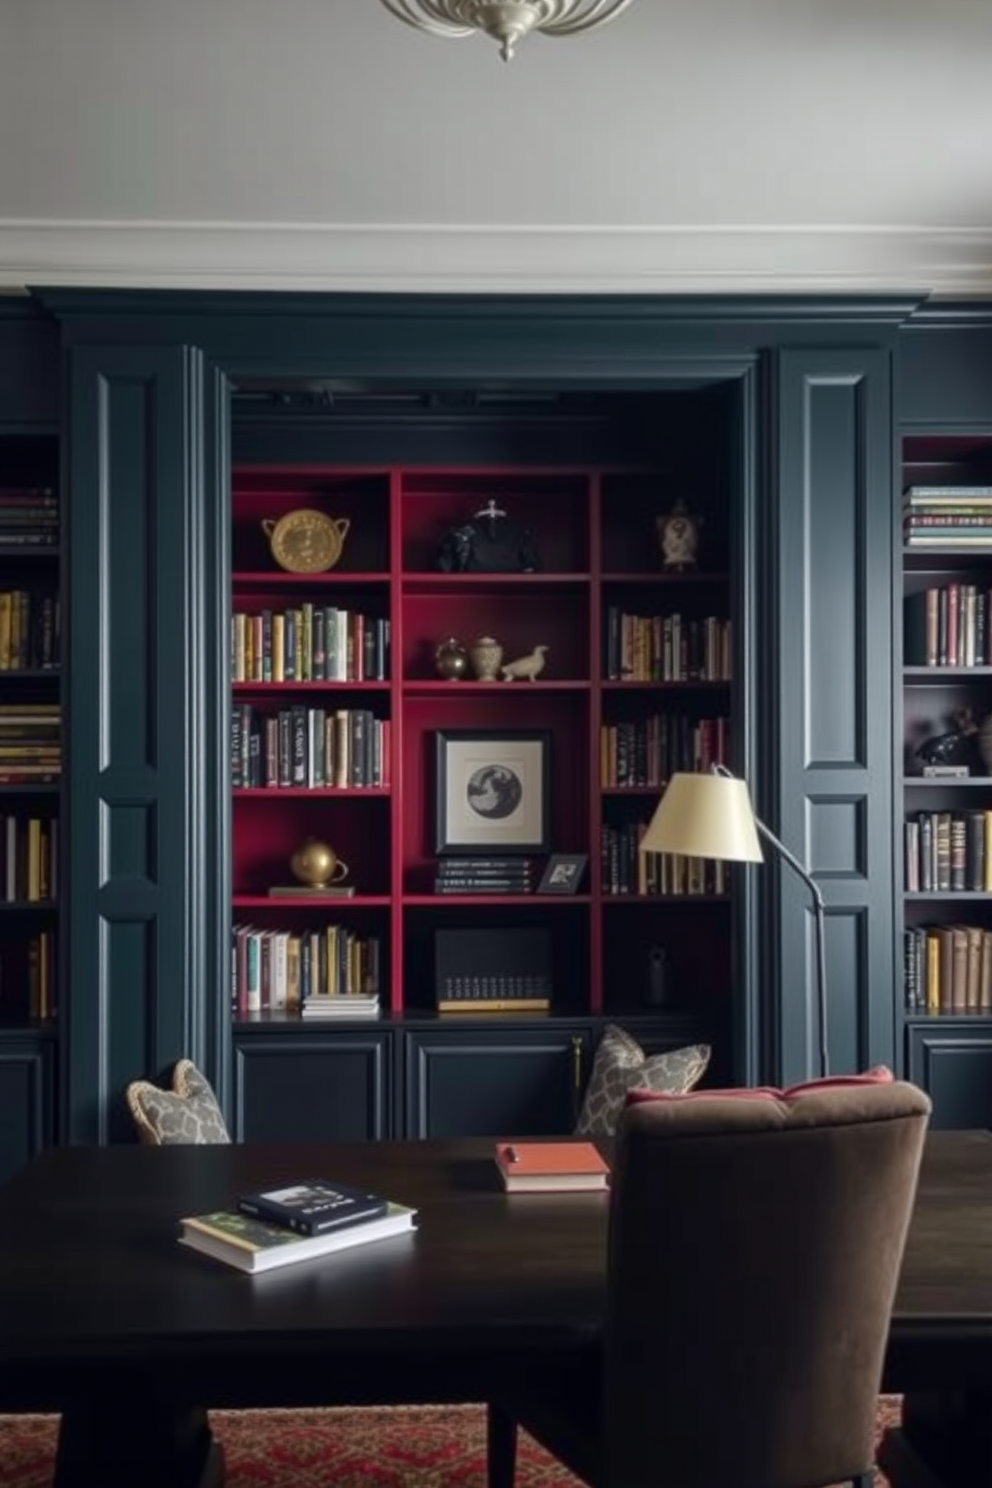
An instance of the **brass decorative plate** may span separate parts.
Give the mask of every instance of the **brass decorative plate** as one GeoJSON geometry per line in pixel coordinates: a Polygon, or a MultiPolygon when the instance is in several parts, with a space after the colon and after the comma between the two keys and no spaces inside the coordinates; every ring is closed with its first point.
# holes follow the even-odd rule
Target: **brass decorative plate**
{"type": "Polygon", "coordinates": [[[269,540],[273,559],[285,570],[296,573],[318,573],[328,571],[339,561],[350,522],[348,518],[333,518],[318,510],[302,508],[288,513],[277,521],[266,519],[260,524],[269,540]]]}

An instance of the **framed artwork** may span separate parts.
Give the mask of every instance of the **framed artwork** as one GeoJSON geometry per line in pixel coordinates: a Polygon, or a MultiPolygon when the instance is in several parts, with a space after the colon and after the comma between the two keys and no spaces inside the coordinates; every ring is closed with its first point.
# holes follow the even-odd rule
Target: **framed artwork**
{"type": "Polygon", "coordinates": [[[550,731],[480,729],[436,731],[436,852],[440,855],[477,855],[481,852],[504,854],[548,852],[550,840],[550,798],[551,736],[550,731]]]}
{"type": "Polygon", "coordinates": [[[588,860],[588,854],[555,854],[549,859],[537,889],[538,894],[554,894],[571,895],[577,892],[581,884],[588,860]]]}

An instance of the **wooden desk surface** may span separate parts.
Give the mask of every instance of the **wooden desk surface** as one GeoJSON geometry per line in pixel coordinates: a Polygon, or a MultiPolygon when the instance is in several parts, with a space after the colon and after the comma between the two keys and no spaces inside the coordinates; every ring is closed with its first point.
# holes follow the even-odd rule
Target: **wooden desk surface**
{"type": "MultiPolygon", "coordinates": [[[[51,1408],[81,1377],[144,1370],[152,1379],[181,1367],[213,1383],[203,1402],[212,1405],[375,1399],[479,1399],[478,1381],[463,1376],[480,1362],[593,1347],[602,1310],[607,1203],[605,1194],[505,1196],[496,1181],[490,1140],[285,1147],[66,1148],[49,1151],[0,1190],[0,1408],[51,1408]],[[421,1211],[418,1233],[252,1278],[182,1249],[175,1240],[178,1217],[229,1205],[235,1193],[309,1175],[365,1185],[421,1211]]],[[[893,1321],[887,1384],[893,1388],[925,1388],[992,1377],[992,1134],[932,1133],[928,1138],[919,1195],[893,1321]]]]}

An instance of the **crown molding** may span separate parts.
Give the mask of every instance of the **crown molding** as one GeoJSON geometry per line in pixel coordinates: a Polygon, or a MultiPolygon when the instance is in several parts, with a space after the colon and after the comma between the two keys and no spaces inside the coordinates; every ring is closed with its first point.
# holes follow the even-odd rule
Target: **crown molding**
{"type": "Polygon", "coordinates": [[[901,293],[961,300],[992,298],[992,227],[764,226],[630,226],[320,225],[232,223],[37,221],[0,219],[0,290],[15,291],[34,285],[94,288],[436,294],[573,294],[752,295],[901,293]]]}

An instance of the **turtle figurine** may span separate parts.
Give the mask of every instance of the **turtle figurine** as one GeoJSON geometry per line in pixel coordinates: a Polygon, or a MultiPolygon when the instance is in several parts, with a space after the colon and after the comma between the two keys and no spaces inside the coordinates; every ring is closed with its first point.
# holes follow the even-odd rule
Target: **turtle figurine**
{"type": "Polygon", "coordinates": [[[916,757],[926,766],[967,766],[970,770],[975,767],[979,759],[978,748],[979,727],[970,707],[964,707],[951,714],[955,727],[947,732],[927,738],[915,751],[916,757]]]}

